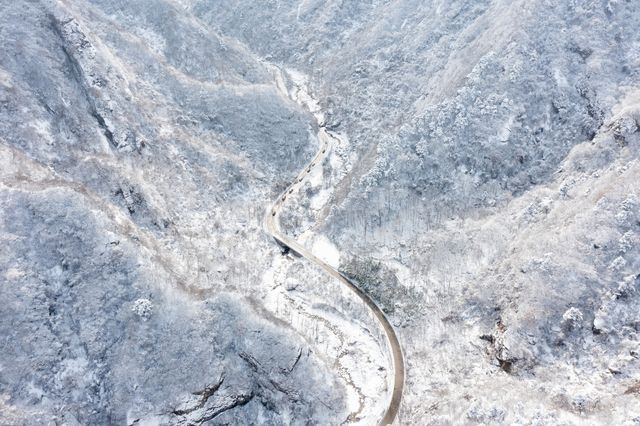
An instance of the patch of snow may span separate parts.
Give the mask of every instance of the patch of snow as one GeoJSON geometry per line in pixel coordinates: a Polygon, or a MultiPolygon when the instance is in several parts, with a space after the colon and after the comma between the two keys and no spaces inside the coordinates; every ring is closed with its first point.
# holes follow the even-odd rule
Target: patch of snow
{"type": "Polygon", "coordinates": [[[145,321],[149,319],[153,311],[153,303],[149,300],[144,298],[140,298],[134,302],[132,309],[133,312],[140,317],[145,321]]]}
{"type": "Polygon", "coordinates": [[[313,253],[334,268],[339,267],[340,253],[336,246],[324,235],[316,235],[314,238],[312,248],[313,253]]]}
{"type": "Polygon", "coordinates": [[[308,87],[308,78],[302,73],[296,70],[291,69],[287,69],[286,72],[295,86],[295,89],[292,94],[292,97],[295,101],[304,106],[314,115],[319,124],[325,123],[325,116],[319,103],[310,93],[308,87]]]}

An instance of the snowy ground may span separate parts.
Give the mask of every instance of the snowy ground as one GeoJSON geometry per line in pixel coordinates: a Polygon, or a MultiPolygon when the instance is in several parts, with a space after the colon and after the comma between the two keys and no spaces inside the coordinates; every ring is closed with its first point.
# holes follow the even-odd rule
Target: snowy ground
{"type": "Polygon", "coordinates": [[[631,1],[415,0],[355,2],[307,0],[213,2],[200,0],[47,0],[8,2],[0,12],[0,293],[0,313],[0,424],[200,423],[204,424],[337,424],[359,410],[362,424],[371,424],[384,408],[388,362],[381,336],[358,304],[315,269],[292,256],[283,256],[261,228],[266,209],[328,136],[333,138],[328,158],[290,198],[282,215],[283,228],[360,284],[384,308],[399,331],[407,363],[407,378],[399,425],[520,424],[525,425],[640,424],[639,289],[640,264],[640,94],[640,3],[631,1]]]}

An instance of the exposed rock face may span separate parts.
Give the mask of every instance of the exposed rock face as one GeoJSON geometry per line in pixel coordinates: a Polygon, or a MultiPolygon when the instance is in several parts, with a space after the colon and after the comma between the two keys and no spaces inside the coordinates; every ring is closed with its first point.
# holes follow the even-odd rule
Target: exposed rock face
{"type": "Polygon", "coordinates": [[[325,126],[338,136],[328,158],[289,199],[282,227],[331,258],[385,309],[400,333],[407,365],[406,389],[399,420],[400,424],[640,424],[640,160],[640,3],[632,1],[460,0],[216,2],[201,0],[24,0],[4,3],[0,11],[0,225],[0,424],[338,424],[347,419],[373,425],[385,404],[390,380],[383,339],[363,309],[316,270],[290,254],[284,257],[262,231],[264,209],[315,152],[317,126],[325,126]]]}

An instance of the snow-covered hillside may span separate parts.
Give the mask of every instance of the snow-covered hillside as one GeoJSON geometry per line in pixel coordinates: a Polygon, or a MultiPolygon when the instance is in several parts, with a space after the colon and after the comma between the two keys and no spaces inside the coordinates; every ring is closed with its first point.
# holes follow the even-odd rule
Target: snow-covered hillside
{"type": "Polygon", "coordinates": [[[267,208],[321,146],[319,125],[336,135],[327,157],[289,197],[281,216],[283,229],[360,285],[386,312],[399,335],[408,369],[398,425],[520,424],[525,425],[640,424],[640,29],[640,3],[632,0],[353,0],[212,1],[208,0],[5,0],[0,9],[0,276],[0,424],[341,424],[375,424],[388,401],[392,372],[380,327],[357,300],[318,268],[290,253],[284,255],[262,227],[267,208]]]}

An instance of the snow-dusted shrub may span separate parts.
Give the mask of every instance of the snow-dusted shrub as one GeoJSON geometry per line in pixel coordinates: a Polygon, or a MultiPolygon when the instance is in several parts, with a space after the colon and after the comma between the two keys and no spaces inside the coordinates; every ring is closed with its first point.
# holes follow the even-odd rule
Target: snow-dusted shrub
{"type": "Polygon", "coordinates": [[[145,321],[149,319],[153,311],[153,303],[149,300],[144,298],[140,298],[135,301],[131,309],[134,313],[140,317],[145,321]]]}
{"type": "Polygon", "coordinates": [[[562,327],[569,331],[576,329],[581,328],[583,319],[583,315],[579,308],[571,307],[563,314],[562,319],[562,327]]]}

